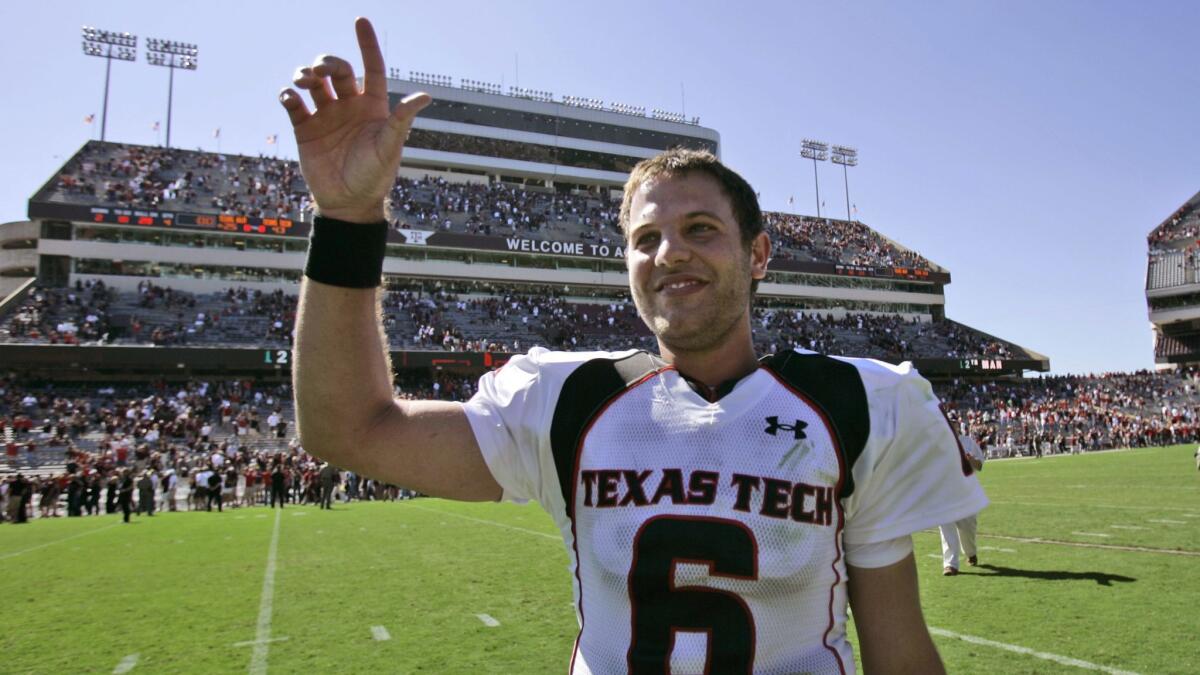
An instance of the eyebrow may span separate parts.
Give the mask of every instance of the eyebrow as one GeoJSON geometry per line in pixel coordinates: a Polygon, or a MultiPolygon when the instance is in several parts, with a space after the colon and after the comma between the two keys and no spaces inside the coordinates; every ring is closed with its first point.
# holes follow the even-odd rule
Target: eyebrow
{"type": "MultiPolygon", "coordinates": [[[[707,217],[722,223],[726,222],[721,217],[711,211],[703,210],[696,210],[687,213],[683,216],[685,220],[700,216],[707,217]]],[[[630,239],[637,232],[639,228],[653,224],[653,221],[639,221],[628,229],[630,239]]]]}

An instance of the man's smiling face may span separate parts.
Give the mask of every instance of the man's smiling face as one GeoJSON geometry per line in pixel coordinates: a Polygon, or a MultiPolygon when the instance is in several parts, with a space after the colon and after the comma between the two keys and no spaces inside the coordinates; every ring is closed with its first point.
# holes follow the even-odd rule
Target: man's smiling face
{"type": "Polygon", "coordinates": [[[747,332],[752,279],[763,279],[770,245],[765,234],[758,235],[748,248],[742,241],[741,231],[729,201],[717,180],[704,173],[695,171],[681,174],[661,176],[642,183],[632,198],[629,215],[627,261],[631,292],[640,315],[664,348],[675,352],[711,350],[731,336],[744,322],[747,332]]]}

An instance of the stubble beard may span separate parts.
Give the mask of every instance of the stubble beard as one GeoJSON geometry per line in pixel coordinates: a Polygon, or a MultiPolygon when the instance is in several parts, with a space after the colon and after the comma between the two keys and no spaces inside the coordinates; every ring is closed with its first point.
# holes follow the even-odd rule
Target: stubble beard
{"type": "Polygon", "coordinates": [[[749,304],[749,270],[745,269],[746,282],[724,284],[718,291],[711,304],[690,313],[679,321],[673,322],[653,307],[653,301],[634,294],[635,304],[643,321],[655,336],[661,346],[676,354],[689,352],[694,353],[712,351],[723,343],[737,328],[740,321],[748,320],[749,304]]]}

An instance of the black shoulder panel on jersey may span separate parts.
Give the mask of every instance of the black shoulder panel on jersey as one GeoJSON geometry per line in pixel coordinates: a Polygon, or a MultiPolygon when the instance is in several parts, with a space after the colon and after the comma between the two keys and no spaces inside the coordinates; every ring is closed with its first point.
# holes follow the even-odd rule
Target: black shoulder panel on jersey
{"type": "Polygon", "coordinates": [[[630,386],[661,367],[663,363],[651,353],[639,351],[629,356],[617,359],[599,358],[585,362],[567,377],[557,400],[550,430],[550,438],[556,468],[568,516],[574,518],[572,491],[577,450],[586,429],[606,406],[630,386]]]}
{"type": "Polygon", "coordinates": [[[845,474],[839,498],[848,498],[854,491],[852,468],[864,449],[870,430],[869,408],[865,388],[857,368],[852,364],[820,354],[804,354],[786,350],[764,360],[763,365],[775,373],[791,387],[808,398],[817,406],[832,425],[836,443],[842,457],[845,474]]]}

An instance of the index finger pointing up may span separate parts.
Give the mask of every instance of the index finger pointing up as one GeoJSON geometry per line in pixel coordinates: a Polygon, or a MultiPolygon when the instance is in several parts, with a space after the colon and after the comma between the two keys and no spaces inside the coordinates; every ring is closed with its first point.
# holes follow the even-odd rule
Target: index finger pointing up
{"type": "Polygon", "coordinates": [[[355,23],[356,32],[364,67],[364,94],[386,98],[387,94],[386,72],[384,59],[374,30],[369,20],[364,17],[358,17],[355,23]]]}

